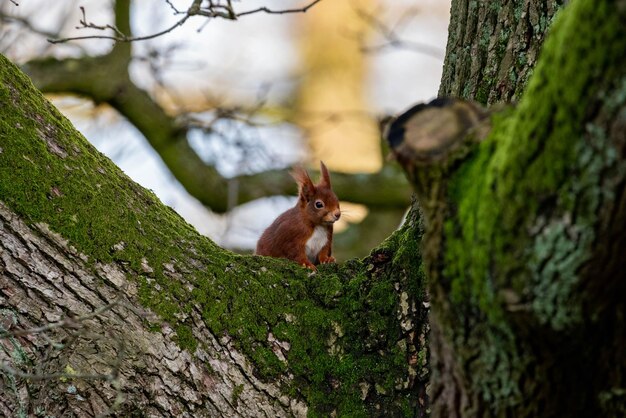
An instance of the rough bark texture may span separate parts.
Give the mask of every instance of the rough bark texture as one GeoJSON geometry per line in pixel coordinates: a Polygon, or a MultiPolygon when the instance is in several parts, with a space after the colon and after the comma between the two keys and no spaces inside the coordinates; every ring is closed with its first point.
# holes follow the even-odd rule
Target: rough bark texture
{"type": "Polygon", "coordinates": [[[453,0],[452,2],[447,49],[442,80],[439,91],[439,96],[451,96],[473,100],[483,104],[516,101],[521,95],[533,70],[546,33],[556,12],[564,2],[563,0],[495,0],[485,1],[453,0]]]}
{"type": "Polygon", "coordinates": [[[3,338],[0,358],[4,367],[0,408],[4,416],[95,416],[111,410],[120,415],[211,417],[220,415],[273,416],[306,415],[307,405],[282,395],[277,385],[264,383],[255,377],[251,365],[234,346],[230,338],[217,339],[202,323],[198,312],[191,312],[195,335],[205,345],[192,355],[173,341],[174,330],[152,313],[141,308],[136,302],[138,285],[127,280],[125,272],[113,263],[92,265],[87,256],[78,252],[64,239],[40,223],[30,227],[5,206],[0,205],[1,273],[1,318],[3,330],[29,329],[72,318],[68,326],[3,338]],[[9,368],[34,376],[17,376],[9,368]]]}
{"type": "Polygon", "coordinates": [[[97,152],[37,90],[18,69],[0,55],[0,363],[0,412],[10,416],[96,416],[107,412],[117,416],[233,416],[424,415],[427,405],[425,390],[428,375],[425,336],[427,332],[425,294],[418,244],[421,235],[416,211],[409,216],[406,225],[363,260],[320,267],[316,275],[286,260],[239,256],[221,249],[203,237],[151,194],[128,179],[109,160],[97,152]]]}
{"type": "Polygon", "coordinates": [[[528,86],[517,107],[492,115],[488,136],[474,129],[445,146],[446,152],[420,149],[416,140],[393,144],[416,187],[425,218],[424,260],[433,305],[431,319],[431,404],[434,417],[622,417],[626,412],[626,367],[625,298],[626,241],[623,232],[626,225],[626,54],[626,1],[572,1],[555,21],[528,86]]]}

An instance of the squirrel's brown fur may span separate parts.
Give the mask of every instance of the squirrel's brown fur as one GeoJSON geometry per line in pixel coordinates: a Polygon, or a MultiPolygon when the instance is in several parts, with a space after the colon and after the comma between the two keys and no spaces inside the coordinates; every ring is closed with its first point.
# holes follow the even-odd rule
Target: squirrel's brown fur
{"type": "Polygon", "coordinates": [[[340,218],[341,214],[338,199],[331,187],[329,172],[324,164],[320,161],[320,168],[322,176],[318,184],[313,184],[307,172],[301,167],[295,168],[291,174],[299,185],[299,194],[296,206],[282,213],[264,232],[257,243],[255,254],[289,259],[314,270],[316,264],[334,262],[331,252],[333,232],[333,224],[340,218]]]}

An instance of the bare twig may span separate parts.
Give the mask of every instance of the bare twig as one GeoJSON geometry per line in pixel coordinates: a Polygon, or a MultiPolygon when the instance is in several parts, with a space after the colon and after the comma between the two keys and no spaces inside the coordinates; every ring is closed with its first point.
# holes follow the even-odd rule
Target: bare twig
{"type": "Polygon", "coordinates": [[[87,21],[85,9],[83,6],[79,6],[83,17],[78,21],[82,24],[75,29],[83,29],[88,28],[102,30],[111,29],[120,36],[125,36],[121,31],[114,26],[107,24],[103,26],[97,25],[91,22],[87,21]]]}
{"type": "Polygon", "coordinates": [[[110,29],[117,33],[119,36],[101,35],[92,35],[54,39],[48,39],[48,42],[55,44],[67,42],[73,40],[96,39],[108,39],[120,42],[126,42],[139,41],[151,39],[161,36],[172,31],[186,22],[192,15],[188,13],[182,18],[171,26],[161,31],[149,35],[137,37],[127,36],[111,25],[100,26],[90,23],[84,26],[85,28],[100,29],[98,30],[110,29]]]}
{"type": "Polygon", "coordinates": [[[69,318],[42,326],[28,329],[9,331],[0,331],[0,338],[5,338],[36,334],[58,328],[74,328],[80,325],[81,322],[96,317],[118,305],[120,302],[118,298],[116,300],[95,310],[91,313],[74,318],[69,318]]]}
{"type": "Polygon", "coordinates": [[[19,370],[13,368],[6,363],[0,363],[0,369],[16,377],[31,380],[48,380],[61,378],[68,379],[102,380],[112,380],[113,376],[110,374],[86,374],[64,373],[53,373],[45,374],[33,373],[35,374],[25,373],[19,370]]]}
{"type": "MultiPolygon", "coordinates": [[[[201,0],[193,0],[192,4],[185,13],[183,17],[169,27],[153,34],[142,36],[132,36],[123,33],[113,26],[108,24],[104,25],[97,25],[87,21],[83,7],[80,7],[84,18],[80,20],[81,25],[80,29],[85,28],[101,30],[112,30],[116,35],[92,35],[61,38],[55,39],[49,38],[48,42],[55,44],[76,40],[95,39],[108,39],[120,42],[129,42],[149,40],[163,35],[172,31],[185,23],[191,16],[202,16],[210,18],[221,18],[229,20],[236,20],[240,17],[258,13],[277,14],[304,13],[322,0],[315,0],[303,7],[299,8],[278,10],[274,10],[264,7],[238,13],[234,11],[230,0],[225,4],[213,4],[211,1],[208,8],[201,8],[201,0]]],[[[176,9],[169,0],[166,0],[167,4],[174,10],[175,14],[179,14],[183,13],[176,9]]]]}
{"type": "Polygon", "coordinates": [[[362,52],[375,52],[390,48],[400,48],[410,50],[430,56],[438,59],[443,60],[445,52],[439,48],[430,45],[401,38],[396,31],[396,28],[389,27],[374,15],[358,8],[356,12],[359,16],[363,20],[380,34],[384,38],[386,42],[374,46],[361,45],[362,52]]]}
{"type": "Polygon", "coordinates": [[[174,12],[175,14],[179,14],[183,13],[183,12],[179,10],[172,4],[170,0],[165,0],[165,1],[171,8],[174,12]]]}
{"type": "Polygon", "coordinates": [[[236,16],[239,17],[256,13],[263,12],[269,14],[279,14],[300,13],[304,13],[308,11],[312,7],[316,4],[322,0],[315,0],[306,6],[301,8],[290,9],[280,10],[271,10],[266,7],[262,7],[248,11],[237,13],[236,16]]]}

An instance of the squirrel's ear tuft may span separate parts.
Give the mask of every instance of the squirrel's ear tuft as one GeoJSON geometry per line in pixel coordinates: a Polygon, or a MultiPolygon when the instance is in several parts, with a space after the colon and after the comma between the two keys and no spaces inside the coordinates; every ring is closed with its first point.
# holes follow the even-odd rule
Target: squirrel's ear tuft
{"type": "Polygon", "coordinates": [[[319,183],[319,185],[331,188],[331,185],[329,172],[327,168],[324,163],[320,160],[320,165],[321,179],[319,183]]]}
{"type": "Polygon", "coordinates": [[[310,201],[313,197],[315,193],[315,187],[310,178],[307,172],[302,167],[298,166],[294,167],[290,174],[294,178],[298,185],[299,191],[299,195],[300,199],[306,202],[310,201]]]}

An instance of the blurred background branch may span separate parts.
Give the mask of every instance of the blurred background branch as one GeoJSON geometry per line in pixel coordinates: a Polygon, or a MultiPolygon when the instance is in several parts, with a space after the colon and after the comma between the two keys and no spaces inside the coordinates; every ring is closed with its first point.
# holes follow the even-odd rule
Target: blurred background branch
{"type": "MultiPolygon", "coordinates": [[[[271,0],[248,3],[249,10],[238,11],[230,1],[164,1],[149,14],[140,0],[118,0],[108,6],[93,2],[77,7],[71,2],[59,2],[46,19],[37,13],[36,4],[0,6],[0,17],[4,23],[0,50],[21,64],[39,89],[65,103],[69,112],[87,113],[101,122],[93,122],[85,129],[110,138],[98,140],[85,133],[99,147],[108,148],[120,141],[109,125],[117,120],[140,134],[166,167],[167,177],[173,178],[191,197],[214,213],[228,213],[223,217],[201,213],[196,204],[176,191],[176,198],[164,199],[198,228],[223,246],[245,250],[252,247],[256,237],[275,215],[291,204],[291,200],[274,198],[258,204],[260,198],[295,194],[296,188],[285,167],[300,162],[314,166],[322,158],[331,169],[334,189],[342,200],[356,204],[346,218],[353,226],[369,217],[362,227],[337,236],[338,248],[345,247],[350,255],[366,255],[367,247],[356,248],[361,241],[377,243],[397,227],[410,200],[410,190],[401,172],[394,164],[384,164],[387,152],[380,140],[380,121],[399,110],[397,97],[371,105],[371,59],[364,54],[370,38],[383,39],[391,50],[407,48],[417,56],[438,54],[437,49],[408,48],[411,42],[397,34],[411,28],[410,24],[418,14],[413,7],[397,6],[394,18],[381,11],[379,0],[360,2],[358,8],[346,2],[293,1],[288,4],[271,0]],[[285,59],[294,63],[281,77],[266,79],[229,57],[238,48],[257,42],[258,22],[254,34],[237,42],[224,38],[197,58],[188,51],[204,47],[194,46],[188,36],[173,41],[171,36],[184,32],[225,32],[227,27],[213,28],[246,15],[292,14],[294,23],[285,24],[296,42],[275,44],[270,50],[253,52],[260,62],[285,59]],[[197,87],[186,74],[202,71],[210,78],[229,80],[211,88],[197,87]],[[15,40],[31,45],[32,54],[15,48],[15,40]],[[46,37],[63,41],[55,46],[45,41],[46,37]],[[166,31],[154,31],[154,27],[167,27],[166,31]],[[206,59],[215,63],[207,69],[206,59]],[[202,18],[201,27],[192,25],[202,18]],[[376,229],[363,227],[375,223],[376,229]]],[[[113,157],[132,160],[130,141],[111,152],[113,157]]],[[[268,17],[265,24],[287,21],[287,17],[268,17]]],[[[232,33],[245,31],[240,20],[232,33]]],[[[416,99],[407,90],[405,104],[416,99]]],[[[433,95],[437,85],[433,82],[428,94],[433,95]]],[[[154,176],[147,169],[139,177],[154,176]]]]}

